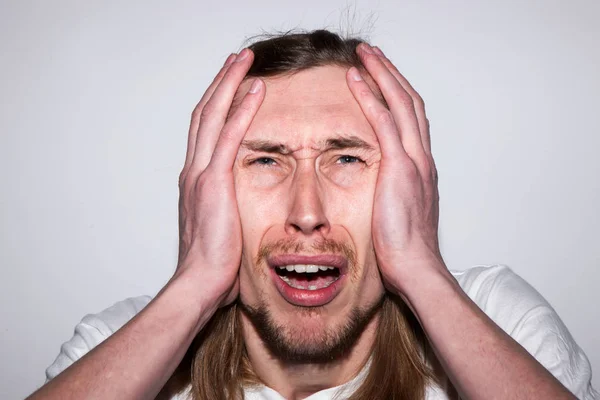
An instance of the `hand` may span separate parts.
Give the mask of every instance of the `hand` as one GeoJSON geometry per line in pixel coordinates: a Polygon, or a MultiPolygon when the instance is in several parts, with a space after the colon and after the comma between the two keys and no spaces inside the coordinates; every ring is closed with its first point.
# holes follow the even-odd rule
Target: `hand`
{"type": "Polygon", "coordinates": [[[253,53],[247,48],[238,55],[231,55],[192,113],[185,164],[179,178],[180,197],[179,204],[179,232],[180,238],[178,266],[174,276],[186,275],[202,281],[208,291],[205,295],[219,307],[231,303],[237,298],[239,291],[238,275],[242,249],[241,226],[235,194],[232,168],[241,142],[264,97],[264,84],[260,79],[256,79],[234,113],[228,118],[233,98],[252,63],[253,53]]]}
{"type": "Polygon", "coordinates": [[[438,235],[439,197],[437,186],[437,173],[431,153],[429,130],[422,99],[379,49],[362,44],[356,49],[363,64],[380,89],[389,109],[376,96],[356,68],[349,69],[347,78],[350,89],[375,132],[381,148],[381,160],[375,192],[372,223],[372,235],[378,264],[386,287],[397,294],[404,294],[412,279],[425,268],[433,268],[446,271],[439,249],[438,235]]]}

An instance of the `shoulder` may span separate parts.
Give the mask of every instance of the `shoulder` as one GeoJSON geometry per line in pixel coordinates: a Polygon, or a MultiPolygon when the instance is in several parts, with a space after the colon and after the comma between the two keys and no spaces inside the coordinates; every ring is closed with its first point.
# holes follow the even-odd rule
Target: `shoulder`
{"type": "Polygon", "coordinates": [[[502,327],[512,331],[518,322],[517,316],[525,314],[538,307],[550,307],[547,301],[527,282],[506,265],[478,265],[462,271],[450,271],[467,295],[491,318],[502,327]]]}
{"type": "Polygon", "coordinates": [[[467,295],[502,329],[521,345],[570,390],[581,399],[593,399],[596,393],[591,386],[591,367],[588,359],[556,312],[548,302],[536,289],[508,267],[504,265],[478,265],[462,271],[450,271],[467,295]]]}
{"type": "Polygon", "coordinates": [[[46,369],[46,376],[47,380],[52,379],[72,364],[123,326],[146,306],[153,299],[149,296],[139,296],[130,298],[120,301],[108,308],[98,313],[85,315],[82,319],[75,327],[73,336],[66,342],[62,344],[60,351],[54,362],[46,369]]]}
{"type": "Polygon", "coordinates": [[[152,299],[150,296],[144,296],[132,297],[118,302],[106,309],[96,314],[89,314],[83,317],[81,323],[93,327],[102,333],[108,336],[117,331],[143,309],[152,299]]]}

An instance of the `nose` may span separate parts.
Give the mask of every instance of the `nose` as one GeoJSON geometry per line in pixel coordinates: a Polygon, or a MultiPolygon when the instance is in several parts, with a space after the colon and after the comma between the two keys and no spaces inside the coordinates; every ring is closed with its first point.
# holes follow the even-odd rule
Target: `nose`
{"type": "Polygon", "coordinates": [[[319,187],[315,170],[306,166],[302,171],[298,169],[293,181],[291,191],[291,208],[286,221],[285,227],[286,233],[292,235],[300,233],[309,236],[316,234],[326,235],[331,228],[326,216],[321,192],[319,187]]]}

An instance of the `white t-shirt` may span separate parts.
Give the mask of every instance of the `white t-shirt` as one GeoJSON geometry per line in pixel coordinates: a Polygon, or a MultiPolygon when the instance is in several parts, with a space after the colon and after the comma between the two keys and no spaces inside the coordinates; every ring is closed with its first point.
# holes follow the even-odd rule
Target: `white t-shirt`
{"type": "MultiPolygon", "coordinates": [[[[585,354],[577,344],[554,310],[538,292],[509,268],[501,265],[476,266],[464,271],[451,271],[464,291],[491,319],[530,353],[579,399],[586,400],[600,400],[600,395],[591,386],[591,366],[585,354]]],[[[74,336],[67,342],[62,345],[60,353],[54,362],[45,372],[48,380],[53,378],[120,328],[152,300],[150,296],[141,296],[124,300],[97,314],[86,315],[75,328],[74,336]]],[[[360,383],[366,372],[365,368],[357,377],[343,385],[320,391],[310,396],[305,400],[331,400],[336,394],[338,399],[347,398],[360,383]]],[[[245,390],[245,398],[249,400],[285,400],[282,396],[272,389],[264,386],[245,390]]],[[[426,400],[448,400],[443,388],[436,386],[429,386],[426,392],[426,400]]],[[[181,400],[189,398],[185,393],[174,397],[173,400],[181,400]]]]}

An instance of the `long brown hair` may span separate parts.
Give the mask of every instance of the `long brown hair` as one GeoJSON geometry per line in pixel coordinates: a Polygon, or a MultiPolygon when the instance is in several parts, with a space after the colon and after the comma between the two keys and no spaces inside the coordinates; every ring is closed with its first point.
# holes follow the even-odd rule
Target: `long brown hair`
{"type": "MultiPolygon", "coordinates": [[[[423,400],[426,386],[436,380],[435,373],[427,361],[435,358],[422,329],[414,316],[400,298],[386,294],[381,307],[376,338],[373,346],[369,370],[357,391],[351,396],[350,400],[423,400]]],[[[259,378],[254,374],[246,352],[240,322],[240,306],[233,304],[218,311],[198,335],[174,374],[161,393],[158,398],[166,398],[191,386],[191,397],[195,400],[224,400],[243,399],[243,388],[261,383],[259,378]]],[[[339,35],[325,30],[264,36],[249,46],[254,53],[254,62],[248,73],[248,77],[270,77],[287,75],[314,67],[334,65],[348,68],[354,66],[364,71],[362,64],[355,51],[358,44],[365,41],[359,38],[343,38],[339,35]]]]}

